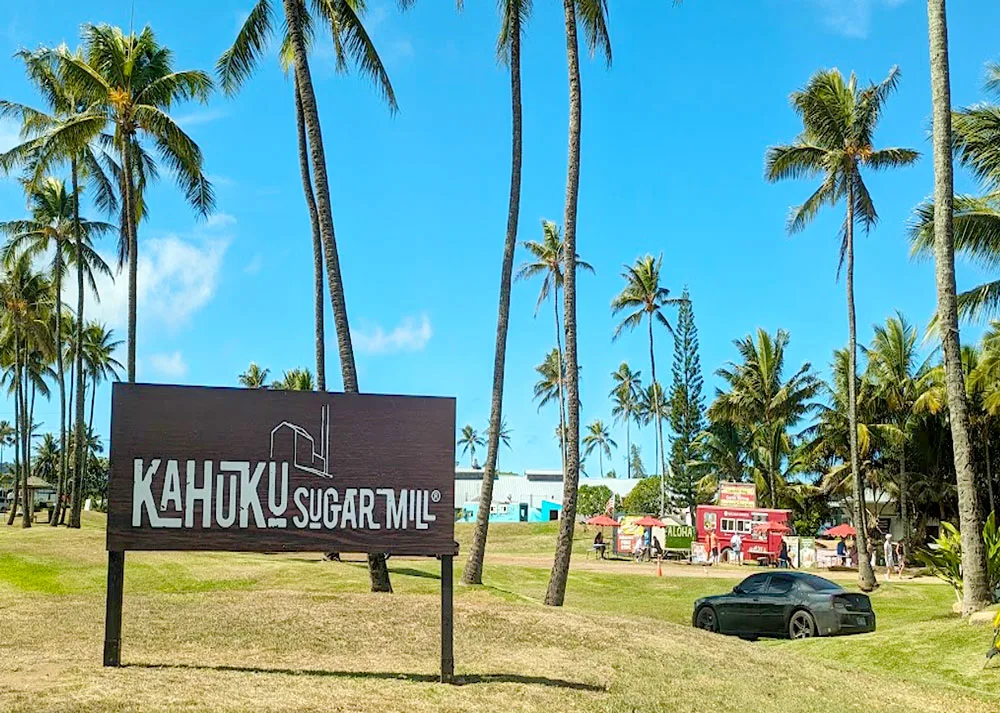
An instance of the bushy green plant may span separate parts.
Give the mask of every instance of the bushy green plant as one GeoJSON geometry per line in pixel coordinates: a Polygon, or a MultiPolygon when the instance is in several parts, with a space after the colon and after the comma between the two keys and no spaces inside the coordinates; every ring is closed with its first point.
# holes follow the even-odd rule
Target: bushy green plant
{"type": "MultiPolygon", "coordinates": [[[[915,559],[927,567],[931,574],[949,583],[955,592],[957,599],[961,602],[963,593],[961,565],[961,546],[960,533],[954,525],[948,522],[942,522],[940,535],[928,546],[915,552],[915,559]]],[[[1000,533],[993,512],[987,519],[983,529],[983,535],[987,564],[988,586],[995,600],[1000,599],[1000,544],[1000,533]]]]}
{"type": "Polygon", "coordinates": [[[605,512],[606,507],[613,494],[611,490],[606,486],[602,485],[598,486],[580,485],[578,492],[578,503],[577,510],[580,515],[588,517],[605,512]]]}

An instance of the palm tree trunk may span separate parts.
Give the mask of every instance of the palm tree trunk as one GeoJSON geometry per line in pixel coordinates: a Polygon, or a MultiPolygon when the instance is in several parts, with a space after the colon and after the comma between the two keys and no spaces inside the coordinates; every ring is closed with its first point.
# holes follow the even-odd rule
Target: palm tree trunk
{"type": "Polygon", "coordinates": [[[868,535],[866,521],[865,487],[859,465],[857,432],[856,355],[856,318],[853,282],[854,260],[853,242],[855,215],[854,210],[854,187],[849,177],[847,196],[847,216],[845,230],[845,269],[849,334],[848,360],[848,399],[849,437],[852,480],[855,494],[854,501],[854,516],[859,557],[859,587],[864,591],[871,591],[875,585],[875,576],[867,552],[868,535]]]}
{"type": "Polygon", "coordinates": [[[94,416],[96,397],[96,393],[98,382],[96,375],[92,375],[91,384],[91,399],[89,416],[87,433],[89,439],[89,435],[93,433],[93,426],[94,416]]]}
{"type": "MultiPolygon", "coordinates": [[[[59,515],[58,524],[65,524],[68,515],[72,508],[71,504],[74,500],[76,491],[76,484],[75,477],[71,477],[69,470],[69,454],[68,450],[69,442],[69,438],[67,433],[67,469],[65,489],[66,493],[59,515]]],[[[76,377],[75,362],[75,358],[71,360],[69,372],[69,385],[67,403],[67,428],[69,428],[71,421],[70,415],[73,411],[76,377]]],[[[71,339],[71,346],[75,337],[74,335],[71,339]]]]}
{"type": "Polygon", "coordinates": [[[988,512],[992,514],[996,517],[996,504],[992,471],[991,457],[989,445],[989,436],[987,435],[985,439],[985,463],[989,502],[988,512]]]}
{"type": "MultiPolygon", "coordinates": [[[[288,34],[292,45],[296,79],[299,86],[303,116],[307,132],[314,182],[320,230],[324,248],[324,255],[334,323],[336,331],[345,393],[357,393],[359,389],[346,305],[345,295],[336,244],[324,148],[317,104],[308,63],[308,52],[303,35],[301,14],[304,10],[301,0],[283,0],[288,34]]],[[[392,588],[384,554],[374,553],[368,555],[371,590],[375,592],[391,592],[392,588]]]]}
{"type": "MultiPolygon", "coordinates": [[[[137,216],[135,203],[137,199],[131,159],[131,137],[127,136],[122,139],[121,152],[122,156],[123,184],[123,215],[126,226],[126,236],[128,252],[128,320],[127,353],[127,377],[129,383],[135,383],[136,375],[137,304],[137,216]]],[[[82,329],[82,311],[77,316],[79,335],[82,329]]],[[[78,353],[82,345],[78,341],[77,347],[78,353]]],[[[82,301],[79,305],[82,310],[82,301]]]]}
{"type": "Polygon", "coordinates": [[[20,341],[18,338],[16,350],[23,354],[23,365],[18,361],[17,368],[19,372],[17,397],[19,398],[22,417],[22,488],[22,528],[30,528],[32,523],[33,505],[28,479],[30,475],[31,457],[30,441],[32,426],[32,422],[28,413],[27,396],[24,381],[27,371],[28,352],[26,344],[20,349],[20,341]]]}
{"type": "Polygon", "coordinates": [[[559,310],[559,288],[555,285],[553,297],[557,352],[557,378],[559,406],[559,412],[560,444],[562,471],[565,479],[567,462],[566,439],[566,415],[565,382],[567,373],[564,367],[561,333],[563,326],[559,310]]]}
{"type": "MultiPolygon", "coordinates": [[[[21,472],[20,465],[21,461],[20,456],[20,423],[21,425],[19,405],[15,404],[14,443],[15,452],[14,457],[13,484],[13,499],[6,523],[9,526],[13,525],[20,499],[20,476],[21,472]]],[[[15,367],[15,380],[17,373],[15,367]]],[[[15,402],[16,400],[16,390],[15,392],[15,402]]]]}
{"type": "Polygon", "coordinates": [[[911,530],[909,508],[909,488],[908,475],[906,464],[905,441],[901,448],[900,465],[900,479],[899,483],[900,491],[900,516],[903,525],[902,546],[902,559],[905,564],[905,562],[910,550],[911,530]]]}
{"type": "MultiPolygon", "coordinates": [[[[78,291],[77,306],[75,363],[78,376],[76,386],[76,403],[75,458],[74,479],[76,483],[69,526],[75,528],[80,528],[82,502],[83,468],[83,456],[85,441],[84,432],[84,375],[82,366],[84,311],[84,269],[82,232],[80,223],[79,202],[74,200],[74,229],[77,252],[77,287],[78,291]]],[[[129,257],[130,265],[130,327],[133,322],[135,303],[131,299],[135,286],[131,278],[132,268],[136,257],[133,243],[129,257]]],[[[78,170],[75,157],[71,161],[71,174],[74,196],[78,195],[78,170]]],[[[130,360],[134,358],[134,340],[130,340],[130,360]]]]}
{"type": "Polygon", "coordinates": [[[630,427],[631,415],[626,412],[626,464],[627,478],[631,480],[631,459],[630,436],[630,427]]]}
{"type": "MultiPolygon", "coordinates": [[[[67,468],[66,451],[66,401],[62,333],[62,301],[61,297],[63,256],[63,243],[61,237],[56,240],[55,251],[55,262],[56,268],[54,278],[55,306],[55,343],[60,415],[60,448],[58,466],[56,502],[49,522],[50,526],[57,526],[59,519],[59,515],[62,505],[67,468]]],[[[78,200],[78,196],[74,196],[74,201],[78,200]]]]}
{"type": "Polygon", "coordinates": [[[568,407],[566,457],[562,511],[555,555],[544,603],[550,606],[561,606],[564,601],[571,556],[576,514],[579,474],[579,412],[577,352],[576,291],[576,228],[580,165],[580,142],[582,117],[579,54],[575,5],[576,0],[563,0],[564,7],[569,85],[569,127],[566,199],[564,221],[564,304],[566,383],[566,399],[568,407]]]}
{"type": "Polygon", "coordinates": [[[604,477],[603,464],[603,451],[599,449],[599,464],[601,476],[601,479],[605,478],[604,477]]]}
{"type": "Polygon", "coordinates": [[[945,0],[927,0],[928,13],[933,123],[933,152],[935,172],[934,220],[935,268],[936,273],[939,331],[942,338],[948,403],[952,432],[954,465],[956,473],[960,524],[964,599],[963,615],[979,610],[990,603],[986,572],[985,555],[969,436],[969,419],[961,357],[957,310],[954,259],[953,210],[954,191],[949,64],[945,0]]]}
{"type": "Polygon", "coordinates": [[[655,413],[656,431],[654,438],[656,445],[656,457],[660,472],[661,489],[660,506],[660,514],[663,514],[665,505],[664,488],[665,461],[664,456],[662,421],[660,412],[661,408],[659,400],[662,396],[656,377],[652,317],[652,313],[647,313],[650,350],[651,374],[654,394],[657,398],[655,413]]]}
{"type": "Polygon", "coordinates": [[[323,246],[320,230],[316,204],[309,167],[309,152],[298,79],[295,78],[295,102],[299,156],[301,178],[309,215],[312,235],[314,284],[314,301],[315,347],[317,386],[319,391],[326,391],[325,365],[324,295],[323,290],[323,246]]]}
{"type": "MultiPolygon", "coordinates": [[[[511,18],[510,76],[511,81],[512,135],[512,157],[508,217],[502,263],[490,419],[486,461],[481,488],[476,526],[468,560],[463,572],[462,581],[467,584],[482,584],[482,574],[489,523],[489,513],[500,444],[500,431],[502,424],[502,404],[505,370],[506,349],[509,321],[511,285],[514,255],[516,247],[521,185],[522,147],[522,125],[520,47],[521,30],[519,13],[514,13],[511,18]]],[[[557,312],[557,336],[558,340],[558,316],[557,312]]],[[[560,398],[560,414],[563,405],[560,398]]]]}

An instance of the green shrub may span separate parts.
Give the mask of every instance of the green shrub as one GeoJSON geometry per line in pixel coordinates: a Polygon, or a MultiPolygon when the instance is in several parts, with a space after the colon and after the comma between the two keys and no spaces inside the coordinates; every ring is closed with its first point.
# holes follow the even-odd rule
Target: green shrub
{"type": "MultiPolygon", "coordinates": [[[[927,567],[931,574],[945,581],[952,586],[958,600],[962,601],[963,585],[961,569],[961,542],[959,530],[951,523],[941,522],[941,535],[925,548],[916,551],[914,555],[917,561],[927,567]]],[[[987,519],[983,529],[983,537],[986,555],[988,586],[995,600],[999,599],[1000,577],[1000,535],[993,512],[987,519]]]]}

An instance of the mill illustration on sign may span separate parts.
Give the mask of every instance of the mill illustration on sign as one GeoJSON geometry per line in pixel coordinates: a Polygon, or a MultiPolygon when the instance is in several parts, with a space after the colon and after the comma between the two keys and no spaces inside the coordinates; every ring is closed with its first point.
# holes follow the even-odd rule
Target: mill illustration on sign
{"type": "Polygon", "coordinates": [[[331,478],[330,467],[330,414],[328,405],[324,405],[321,410],[319,437],[319,454],[316,450],[316,439],[304,428],[289,421],[283,421],[272,429],[270,437],[270,457],[274,461],[276,441],[283,431],[292,433],[293,465],[296,469],[325,478],[331,478]],[[318,462],[322,468],[316,468],[318,462]]]}

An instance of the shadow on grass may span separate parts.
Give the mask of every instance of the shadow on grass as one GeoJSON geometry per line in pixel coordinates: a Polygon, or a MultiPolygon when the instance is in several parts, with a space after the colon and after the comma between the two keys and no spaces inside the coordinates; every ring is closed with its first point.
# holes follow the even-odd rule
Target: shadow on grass
{"type": "MultiPolygon", "coordinates": [[[[369,680],[396,680],[417,683],[436,683],[440,681],[440,676],[432,674],[406,673],[375,671],[331,671],[312,669],[295,669],[252,667],[218,665],[127,663],[122,668],[178,670],[188,670],[324,677],[369,680]]],[[[478,674],[456,675],[454,682],[456,686],[487,684],[512,683],[543,686],[593,692],[606,692],[606,687],[597,685],[545,677],[497,673],[495,674],[478,674]]]]}
{"type": "Polygon", "coordinates": [[[441,575],[430,572],[413,568],[401,567],[403,568],[390,568],[390,572],[392,575],[396,575],[439,580],[441,575]]]}

